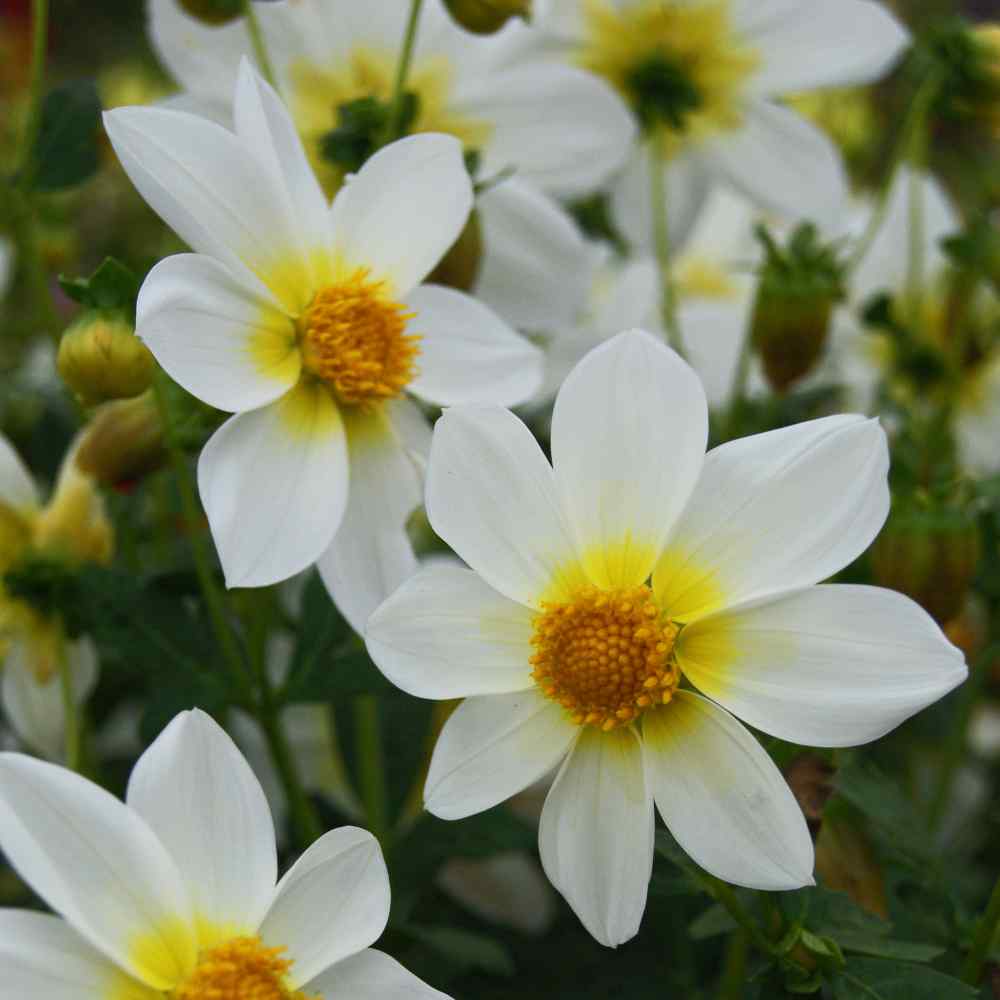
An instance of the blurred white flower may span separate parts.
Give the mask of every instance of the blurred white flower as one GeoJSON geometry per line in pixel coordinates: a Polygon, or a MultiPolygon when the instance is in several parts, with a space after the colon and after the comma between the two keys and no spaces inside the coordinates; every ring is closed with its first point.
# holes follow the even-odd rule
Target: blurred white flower
{"type": "Polygon", "coordinates": [[[73,772],[16,754],[0,754],[0,846],[16,871],[61,917],[8,909],[0,913],[0,945],[6,990],[17,996],[110,996],[152,1000],[165,996],[202,1000],[226,996],[280,997],[293,1000],[352,1000],[362,992],[374,1000],[444,998],[372,945],[388,921],[390,898],[388,876],[377,841],[369,832],[348,826],[327,833],[278,881],[274,829],[262,789],[235,745],[210,717],[195,711],[179,714],[138,761],[130,777],[126,804],[73,772]]]}
{"type": "Polygon", "coordinates": [[[427,420],[405,393],[440,406],[485,399],[510,405],[532,396],[541,378],[541,353],[484,305],[453,289],[420,284],[463,230],[472,205],[472,187],[455,138],[428,134],[402,139],[374,155],[328,207],[286,109],[272,89],[244,62],[235,97],[235,135],[214,122],[183,112],[148,108],[119,109],[106,114],[106,128],[126,171],[151,206],[198,252],[167,257],[148,274],[139,295],[136,330],[167,372],[197,398],[234,414],[207,443],[198,462],[199,489],[229,586],[261,586],[284,580],[316,562],[339,609],[359,631],[371,610],[417,567],[404,523],[421,498],[421,463],[429,435],[427,420]]]}
{"type": "Polygon", "coordinates": [[[887,444],[877,421],[838,415],[731,442],[706,455],[707,405],[699,379],[677,355],[647,333],[632,330],[592,351],[566,379],[554,405],[550,464],[525,425],[500,407],[454,407],[435,427],[427,484],[427,513],[434,529],[472,569],[432,567],[411,578],[371,616],[366,637],[371,656],[392,682],[418,697],[466,699],[448,719],[435,749],[425,789],[425,807],[442,818],[458,819],[505,801],[561,763],[541,816],[540,847],[545,872],[599,942],[616,946],[636,934],[644,909],[653,856],[653,802],[678,842],[703,868],[728,881],[762,889],[789,889],[812,882],[813,848],[803,816],[773,761],[730,711],[757,729],[794,743],[844,747],[878,738],[961,682],[968,674],[962,656],[920,606],[893,591],[859,586],[815,586],[863,553],[881,528],[889,509],[887,444]],[[704,694],[679,687],[682,674],[704,694]]]}

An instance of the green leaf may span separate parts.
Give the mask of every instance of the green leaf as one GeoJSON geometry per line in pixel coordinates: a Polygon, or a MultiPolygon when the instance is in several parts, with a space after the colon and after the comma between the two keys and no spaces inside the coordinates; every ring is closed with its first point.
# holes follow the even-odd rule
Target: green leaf
{"type": "Polygon", "coordinates": [[[75,301],[83,305],[100,310],[123,310],[133,319],[135,312],[135,305],[139,289],[139,279],[128,267],[113,257],[107,257],[94,273],[88,278],[70,278],[60,275],[59,282],[64,292],[75,301]]]}
{"type": "Polygon", "coordinates": [[[496,940],[481,934],[457,928],[413,925],[404,929],[409,935],[462,968],[468,970],[479,970],[494,975],[513,976],[515,972],[513,959],[505,946],[496,940]]]}
{"type": "Polygon", "coordinates": [[[95,84],[90,79],[66,83],[52,90],[43,101],[39,133],[25,168],[25,178],[32,189],[39,191],[53,191],[68,188],[80,184],[96,172],[98,164],[98,140],[101,124],[101,104],[95,84]]]}
{"type": "Polygon", "coordinates": [[[837,942],[845,952],[910,962],[929,962],[941,956],[946,949],[937,945],[875,937],[856,932],[842,931],[836,937],[837,942]]]}
{"type": "Polygon", "coordinates": [[[833,983],[833,1000],[975,1000],[978,994],[976,990],[952,977],[923,966],[871,958],[852,960],[833,983]]]}
{"type": "Polygon", "coordinates": [[[688,933],[691,939],[698,941],[707,939],[731,932],[739,926],[721,904],[713,904],[696,918],[688,927],[688,933]]]}

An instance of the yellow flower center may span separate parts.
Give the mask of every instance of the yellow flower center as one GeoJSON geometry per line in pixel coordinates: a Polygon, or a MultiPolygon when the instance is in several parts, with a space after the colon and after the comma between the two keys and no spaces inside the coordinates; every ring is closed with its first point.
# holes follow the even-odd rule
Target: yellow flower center
{"type": "Polygon", "coordinates": [[[234,938],[202,952],[194,970],[182,984],[168,994],[170,1000],[317,1000],[287,986],[286,979],[292,965],[291,960],[282,957],[283,949],[265,947],[258,936],[234,938]]]}
{"type": "Polygon", "coordinates": [[[619,6],[608,0],[585,0],[586,40],[576,55],[581,66],[605,78],[630,102],[646,129],[656,129],[662,137],[664,157],[674,155],[685,143],[697,141],[714,132],[736,128],[742,121],[740,96],[747,79],[759,65],[759,55],[741,41],[731,25],[728,0],[705,0],[696,3],[654,0],[619,6]]]}
{"type": "MultiPolygon", "coordinates": [[[[338,109],[362,98],[373,98],[387,103],[393,95],[398,53],[357,45],[339,64],[324,66],[304,59],[293,65],[290,72],[290,105],[293,117],[304,140],[309,157],[328,194],[333,195],[343,181],[344,173],[322,155],[322,140],[337,123],[338,109]]],[[[430,55],[415,60],[408,78],[407,90],[415,95],[417,103],[416,116],[409,129],[410,133],[439,132],[457,136],[467,151],[482,149],[490,139],[494,128],[490,122],[456,112],[451,106],[455,80],[455,69],[446,57],[430,55]]]]}
{"type": "Polygon", "coordinates": [[[531,659],[534,680],[548,697],[566,707],[576,724],[593,726],[606,731],[629,723],[647,709],[668,702],[679,682],[679,673],[671,655],[678,628],[662,614],[649,587],[644,586],[606,591],[591,586],[580,590],[569,603],[544,602],[542,611],[535,619],[531,642],[535,652],[531,659]]]}
{"type": "Polygon", "coordinates": [[[304,368],[330,385],[340,402],[346,405],[369,408],[400,395],[416,374],[416,359],[420,350],[420,335],[406,334],[407,321],[414,315],[406,312],[405,307],[385,294],[385,282],[372,280],[367,269],[359,268],[343,281],[323,288],[315,295],[300,322],[304,368]]]}

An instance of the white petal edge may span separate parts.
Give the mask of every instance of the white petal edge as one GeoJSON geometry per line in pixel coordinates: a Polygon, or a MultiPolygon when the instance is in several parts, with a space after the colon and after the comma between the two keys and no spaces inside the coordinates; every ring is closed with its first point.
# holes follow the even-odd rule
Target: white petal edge
{"type": "Polygon", "coordinates": [[[17,511],[37,507],[40,499],[37,487],[29,471],[13,446],[6,437],[0,434],[0,504],[5,504],[17,511]]]}
{"type": "Polygon", "coordinates": [[[666,707],[644,714],[642,732],[647,777],[660,813],[673,836],[694,861],[711,874],[733,884],[764,890],[787,890],[813,884],[814,853],[811,837],[800,807],[776,765],[753,736],[729,713],[693,692],[681,690],[666,707]]]}
{"type": "Polygon", "coordinates": [[[543,777],[561,761],[579,735],[580,728],[571,722],[565,709],[533,689],[508,694],[475,697],[464,700],[446,722],[434,750],[424,791],[425,809],[443,819],[461,819],[498,805],[543,777]]]}
{"type": "Polygon", "coordinates": [[[645,778],[640,740],[630,726],[606,733],[584,726],[574,749],[561,768],[545,801],[540,822],[539,843],[543,867],[551,882],[560,891],[589,932],[604,946],[616,947],[636,935],[645,907],[653,859],[654,816],[652,795],[645,778]]]}
{"type": "Polygon", "coordinates": [[[370,947],[342,961],[309,984],[305,991],[309,995],[318,994],[325,1000],[449,1000],[448,996],[433,988],[408,971],[391,956],[370,947]]]}
{"type": "Polygon", "coordinates": [[[961,652],[953,646],[926,612],[906,596],[876,586],[820,585],[764,604],[715,614],[684,629],[676,649],[683,671],[699,689],[755,728],[795,743],[828,747],[852,746],[876,740],[965,681],[968,672],[961,652]]]}
{"type": "Polygon", "coordinates": [[[530,659],[533,614],[527,608],[507,599],[483,582],[473,571],[455,566],[439,565],[423,569],[392,594],[370,618],[366,632],[366,644],[373,661],[395,686],[417,697],[439,699],[517,692],[532,686],[530,659]]]}

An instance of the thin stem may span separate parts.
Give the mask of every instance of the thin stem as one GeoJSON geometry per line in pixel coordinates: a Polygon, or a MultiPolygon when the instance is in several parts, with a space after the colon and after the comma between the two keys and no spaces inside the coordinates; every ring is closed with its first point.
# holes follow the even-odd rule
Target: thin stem
{"type": "Polygon", "coordinates": [[[271,85],[277,89],[277,85],[272,63],[270,59],[263,33],[253,0],[243,0],[243,14],[255,59],[264,77],[271,85]]]}
{"type": "Polygon", "coordinates": [[[388,846],[389,830],[388,801],[379,715],[378,699],[370,694],[357,697],[355,704],[355,728],[361,797],[365,810],[369,829],[382,844],[384,851],[388,846]]]}
{"type": "Polygon", "coordinates": [[[283,727],[279,709],[273,698],[273,693],[265,677],[262,684],[259,720],[268,744],[274,764],[286,793],[296,841],[303,849],[316,841],[323,831],[315,809],[305,791],[295,758],[292,753],[283,727]]]}
{"type": "Polygon", "coordinates": [[[726,412],[725,433],[726,439],[732,439],[738,436],[746,400],[746,393],[752,357],[753,324],[752,319],[747,322],[743,332],[740,350],[730,389],[726,412]]]}
{"type": "Polygon", "coordinates": [[[726,950],[723,969],[718,992],[718,1000],[740,1000],[743,995],[743,988],[746,982],[746,967],[749,950],[750,938],[748,931],[743,928],[739,928],[731,934],[726,950]]]}
{"type": "Polygon", "coordinates": [[[404,34],[402,47],[397,65],[389,116],[383,144],[388,144],[401,136],[404,116],[406,86],[412,63],[419,21],[423,0],[411,0],[410,10],[404,34]]]}
{"type": "Polygon", "coordinates": [[[985,911],[977,927],[971,948],[962,969],[962,978],[968,985],[977,986],[981,978],[986,958],[1000,923],[1000,878],[998,878],[985,911]]]}
{"type": "MultiPolygon", "coordinates": [[[[918,333],[923,325],[923,310],[925,277],[925,250],[926,234],[923,179],[918,173],[912,173],[909,178],[908,203],[908,258],[906,282],[906,299],[912,327],[918,333]]],[[[919,162],[915,160],[915,166],[920,166],[919,162]]]]}
{"type": "Polygon", "coordinates": [[[664,165],[660,154],[661,146],[659,134],[655,132],[650,138],[648,144],[650,179],[651,208],[653,219],[654,243],[661,287],[660,304],[662,321],[670,346],[684,357],[685,352],[682,333],[677,317],[675,292],[671,276],[669,219],[664,165]]]}
{"type": "Polygon", "coordinates": [[[24,282],[36,312],[34,318],[38,328],[42,330],[58,343],[63,323],[54,304],[50,290],[49,275],[39,239],[31,200],[26,192],[11,188],[9,202],[12,234],[18,248],[24,282]]]}
{"type": "Polygon", "coordinates": [[[177,483],[187,535],[191,545],[196,573],[216,639],[235,683],[241,688],[246,685],[246,665],[228,621],[225,598],[213,574],[208,555],[199,530],[200,514],[193,481],[186,457],[176,441],[162,372],[158,372],[153,381],[154,394],[164,429],[165,443],[177,483]]]}
{"type": "Polygon", "coordinates": [[[60,638],[59,665],[60,682],[64,720],[64,737],[66,765],[72,771],[79,772],[81,764],[81,731],[77,700],[75,696],[71,664],[64,641],[60,638]]]}
{"type": "Polygon", "coordinates": [[[709,893],[720,903],[747,934],[755,946],[766,954],[775,955],[775,946],[765,935],[758,924],[746,910],[740,902],[731,886],[724,882],[706,873],[702,876],[703,884],[709,893]]]}
{"type": "Polygon", "coordinates": [[[29,99],[27,122],[23,139],[18,184],[23,188],[30,184],[29,172],[26,168],[30,161],[31,153],[39,133],[41,125],[43,94],[48,43],[49,0],[32,0],[32,53],[28,91],[29,99]]]}

